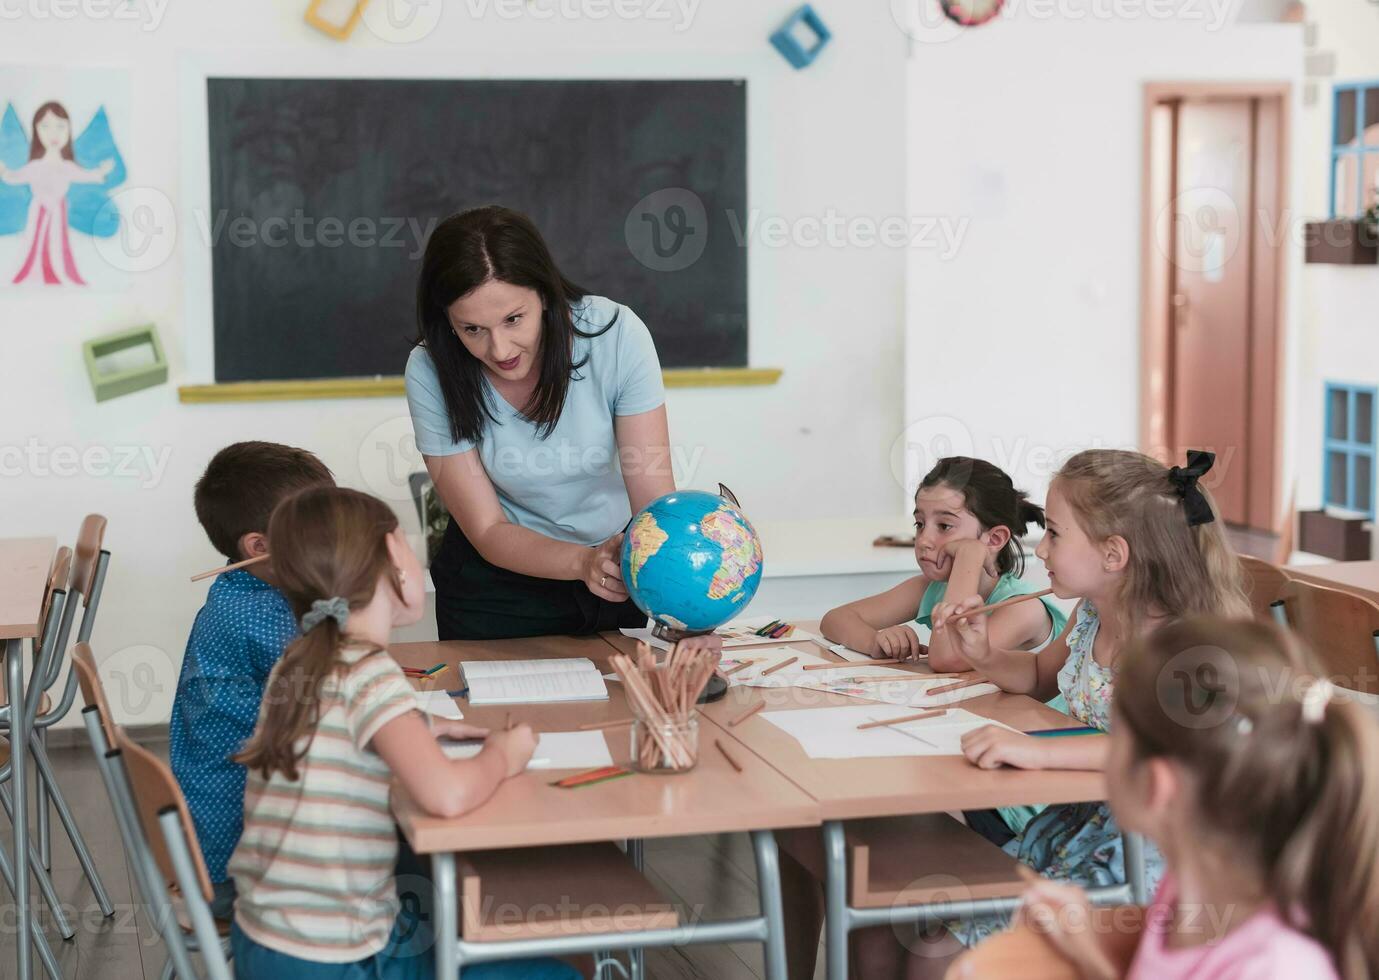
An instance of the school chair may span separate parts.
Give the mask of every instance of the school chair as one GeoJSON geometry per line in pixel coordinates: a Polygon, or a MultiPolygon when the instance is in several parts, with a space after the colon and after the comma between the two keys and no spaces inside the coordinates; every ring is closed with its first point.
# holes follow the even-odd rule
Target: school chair
{"type": "MultiPolygon", "coordinates": [[[[1027,925],[1021,924],[987,939],[958,957],[945,973],[945,980],[1079,980],[1081,973],[1071,965],[1045,936],[1027,925]]],[[[1095,909],[1097,935],[1111,960],[1128,968],[1133,958],[1143,924],[1143,910],[1135,906],[1113,906],[1095,909]]]]}
{"type": "Polygon", "coordinates": [[[1289,621],[1292,627],[1313,649],[1330,679],[1340,686],[1367,694],[1379,694],[1379,604],[1362,596],[1346,591],[1318,585],[1298,579],[1293,582],[1294,595],[1289,605],[1289,621]]]}
{"type": "MultiPolygon", "coordinates": [[[[77,638],[82,643],[90,640],[111,554],[102,547],[107,521],[101,514],[90,514],[84,518],[78,533],[69,591],[80,595],[83,612],[77,638]]],[[[69,670],[66,684],[55,708],[42,707],[33,721],[34,741],[41,743],[46,751],[46,732],[48,728],[65,718],[74,703],[76,690],[75,680],[69,670]]],[[[78,602],[72,601],[64,614],[58,644],[45,667],[42,676],[42,687],[47,703],[52,703],[45,693],[53,688],[61,674],[78,602]]],[[[51,867],[51,850],[48,807],[46,801],[49,791],[49,783],[40,779],[36,796],[39,845],[45,867],[51,867]]]]}
{"type": "Polygon", "coordinates": [[[1239,558],[1247,592],[1256,618],[1262,622],[1271,622],[1285,628],[1289,626],[1287,606],[1294,594],[1294,581],[1283,568],[1253,556],[1241,555],[1239,558]]]}
{"type": "MultiPolygon", "coordinates": [[[[82,640],[90,636],[109,557],[102,545],[106,522],[101,515],[87,515],[80,528],[74,554],[67,548],[60,549],[49,577],[49,591],[55,598],[61,592],[62,600],[45,601],[50,621],[43,627],[41,643],[37,644],[21,716],[26,742],[39,778],[31,783],[27,778],[18,797],[35,801],[35,828],[38,839],[37,857],[31,861],[45,895],[50,889],[45,872],[51,868],[50,807],[55,808],[103,916],[113,916],[114,908],[68,802],[60,788],[46,748],[45,731],[69,712],[76,690],[75,678],[70,676],[62,698],[55,708],[48,693],[59,676],[78,605],[84,608],[78,635],[82,640]]],[[[0,785],[0,802],[12,819],[14,803],[6,789],[0,785]]],[[[60,912],[54,918],[65,939],[74,934],[60,912]]],[[[0,732],[9,730],[14,720],[0,711],[0,732]]],[[[7,686],[2,700],[8,704],[7,686]]]]}
{"type": "Polygon", "coordinates": [[[114,722],[90,646],[85,642],[76,644],[71,661],[87,706],[81,712],[137,885],[167,947],[168,959],[161,977],[198,978],[190,954],[199,953],[210,980],[230,980],[228,936],[230,923],[212,919],[209,904],[213,891],[185,800],[167,764],[128,737],[114,722]]]}

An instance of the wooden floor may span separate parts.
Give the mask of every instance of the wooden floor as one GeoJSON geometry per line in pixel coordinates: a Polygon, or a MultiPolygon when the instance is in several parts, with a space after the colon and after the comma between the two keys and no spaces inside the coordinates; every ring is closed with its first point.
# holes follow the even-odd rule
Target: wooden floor
{"type": "MultiPolygon", "coordinates": [[[[158,980],[165,960],[163,947],[145,911],[137,904],[121,844],[90,749],[83,745],[49,750],[62,787],[86,839],[116,912],[112,919],[103,918],[60,823],[53,821],[53,882],[78,932],[72,941],[64,943],[51,927],[46,930],[66,980],[158,980]]],[[[753,915],[758,911],[751,840],[742,835],[648,841],[645,849],[647,876],[681,908],[682,920],[753,915]]],[[[655,980],[749,980],[763,976],[762,951],[756,943],[647,950],[647,973],[655,980]]],[[[6,915],[0,926],[0,980],[15,977],[13,917],[6,915]]],[[[166,742],[148,744],[151,749],[166,754],[166,742]]],[[[34,978],[44,978],[41,965],[34,959],[34,978]]],[[[5,839],[9,840],[9,823],[0,821],[5,839]]],[[[41,899],[34,906],[46,913],[41,899]]],[[[816,976],[822,977],[822,955],[816,976]]]]}

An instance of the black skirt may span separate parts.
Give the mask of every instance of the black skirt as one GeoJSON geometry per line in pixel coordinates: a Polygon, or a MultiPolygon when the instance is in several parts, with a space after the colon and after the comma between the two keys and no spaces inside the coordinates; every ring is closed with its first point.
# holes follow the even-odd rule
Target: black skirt
{"type": "Polygon", "coordinates": [[[594,596],[582,582],[548,579],[524,575],[490,564],[476,551],[452,517],[430,570],[435,587],[438,636],[440,640],[479,640],[551,635],[578,635],[645,625],[648,619],[630,600],[616,604],[594,596]]]}

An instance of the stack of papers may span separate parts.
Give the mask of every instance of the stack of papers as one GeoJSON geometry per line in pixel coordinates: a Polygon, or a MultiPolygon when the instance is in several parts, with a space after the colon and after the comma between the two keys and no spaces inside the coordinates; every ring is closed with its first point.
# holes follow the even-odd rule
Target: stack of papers
{"type": "Polygon", "coordinates": [[[905,716],[913,712],[884,707],[860,705],[855,707],[838,707],[764,712],[759,716],[794,737],[809,757],[815,759],[844,759],[907,756],[961,755],[961,738],[966,733],[988,725],[1004,728],[1009,727],[961,709],[950,709],[944,716],[891,726],[860,730],[857,726],[870,722],[905,716]]]}
{"type": "Polygon", "coordinates": [[[549,703],[608,699],[607,689],[602,676],[591,660],[583,657],[545,660],[464,662],[460,664],[469,690],[470,705],[495,705],[521,703],[549,703]]]}
{"type": "MultiPolygon", "coordinates": [[[[603,733],[599,731],[580,732],[540,732],[538,746],[527,766],[528,769],[585,769],[609,766],[614,764],[603,733]]],[[[455,742],[443,740],[439,743],[448,758],[455,759],[473,758],[483,749],[484,740],[468,740],[455,742]]]]}

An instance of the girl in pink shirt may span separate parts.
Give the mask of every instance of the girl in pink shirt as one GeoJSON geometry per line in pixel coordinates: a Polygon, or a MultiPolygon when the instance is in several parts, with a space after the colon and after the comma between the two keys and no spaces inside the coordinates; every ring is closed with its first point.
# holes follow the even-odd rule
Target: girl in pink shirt
{"type": "Polygon", "coordinates": [[[1021,918],[1046,936],[1088,978],[1147,980],[1367,980],[1379,976],[1379,879],[1371,865],[1379,849],[1379,728],[1361,706],[1343,698],[1292,636],[1258,623],[1201,617],[1172,623],[1126,651],[1117,680],[1107,773],[1109,802],[1122,827],[1150,838],[1164,855],[1167,871],[1145,915],[1137,946],[1096,925],[1110,920],[1093,915],[1082,889],[1041,880],[1026,893],[1021,918]]]}

